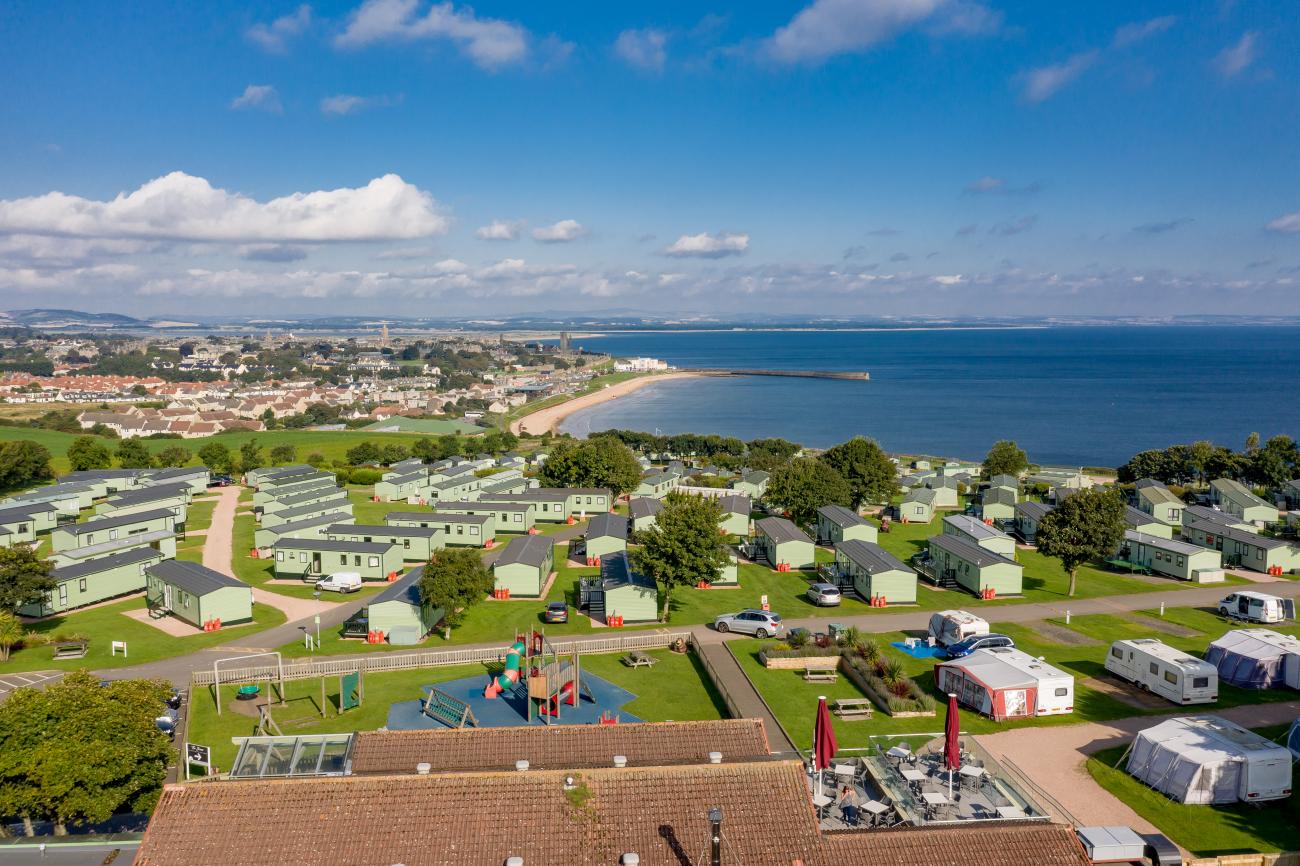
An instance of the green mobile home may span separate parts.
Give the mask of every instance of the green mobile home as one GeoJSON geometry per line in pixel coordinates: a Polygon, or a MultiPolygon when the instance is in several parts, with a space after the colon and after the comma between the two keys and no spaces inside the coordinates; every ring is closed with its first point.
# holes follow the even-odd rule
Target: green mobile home
{"type": "Polygon", "coordinates": [[[389,473],[374,485],[374,496],[381,502],[405,501],[414,502],[428,498],[430,489],[430,481],[427,471],[421,470],[401,474],[389,473]]]}
{"type": "Polygon", "coordinates": [[[942,531],[944,535],[959,537],[1012,561],[1015,557],[1015,541],[1007,534],[969,515],[946,515],[942,522],[942,531]]]}
{"type": "Polygon", "coordinates": [[[514,502],[484,501],[468,502],[446,502],[439,500],[435,506],[436,512],[448,514],[483,515],[493,517],[496,533],[526,533],[535,528],[535,506],[528,502],[514,502]]]}
{"type": "Polygon", "coordinates": [[[427,562],[434,551],[444,547],[442,529],[431,527],[337,523],[326,529],[326,537],[335,540],[388,543],[397,548],[404,562],[427,562]]]}
{"type": "Polygon", "coordinates": [[[605,557],[601,563],[601,575],[592,591],[589,604],[594,603],[603,608],[603,618],[606,623],[613,617],[621,617],[624,623],[654,622],[658,617],[658,590],[654,580],[632,568],[626,552],[618,552],[605,557]]]}
{"type": "Polygon", "coordinates": [[[168,529],[134,534],[83,546],[70,548],[52,553],[49,560],[56,567],[107,557],[120,552],[137,548],[148,547],[161,551],[165,558],[174,558],[176,554],[176,535],[168,529]]]}
{"type": "Polygon", "coordinates": [[[442,541],[447,546],[465,546],[478,547],[485,546],[493,542],[495,537],[495,516],[488,514],[479,515],[423,512],[390,512],[384,517],[387,525],[398,526],[436,527],[442,531],[442,541]]]}
{"type": "Polygon", "coordinates": [[[139,535],[161,531],[175,532],[175,515],[168,509],[155,509],[145,511],[121,515],[95,517],[85,523],[65,524],[56,527],[51,533],[52,548],[56,554],[74,548],[87,547],[139,535]]]}
{"type": "Polygon", "coordinates": [[[739,570],[737,556],[734,553],[730,555],[727,563],[723,565],[718,575],[713,579],[708,582],[710,587],[735,587],[739,586],[739,570]]]}
{"type": "Polygon", "coordinates": [[[144,470],[136,469],[102,469],[74,471],[58,478],[58,482],[92,487],[94,499],[99,499],[140,486],[145,476],[144,470]]]}
{"type": "Polygon", "coordinates": [[[1276,522],[1279,518],[1278,508],[1264,500],[1239,482],[1231,479],[1216,479],[1210,483],[1210,501],[1226,513],[1239,517],[1246,522],[1259,525],[1276,522]]]}
{"type": "Polygon", "coordinates": [[[50,576],[57,584],[40,603],[27,605],[19,609],[20,615],[32,617],[46,617],[145,590],[146,585],[145,568],[163,560],[164,554],[149,547],[139,547],[97,559],[89,560],[53,569],[50,576]]]}
{"type": "Polygon", "coordinates": [[[54,506],[48,503],[41,503],[22,506],[7,507],[0,511],[0,528],[9,533],[8,543],[2,546],[11,546],[18,543],[27,543],[36,541],[37,533],[51,531],[57,523],[57,511],[54,506]]]}
{"type": "Polygon", "coordinates": [[[1216,550],[1195,545],[1185,541],[1147,534],[1127,529],[1120,556],[1130,562],[1158,573],[1193,582],[1218,582],[1223,580],[1222,561],[1221,554],[1216,550]]]}
{"type": "Polygon", "coordinates": [[[835,559],[836,569],[841,579],[851,581],[854,591],[863,599],[883,598],[886,604],[915,604],[917,597],[917,575],[913,570],[877,544],[857,539],[851,539],[835,545],[835,559]]]}
{"type": "Polygon", "coordinates": [[[343,515],[337,518],[337,523],[352,517],[353,507],[351,502],[344,498],[331,501],[306,504],[263,515],[261,521],[261,527],[271,527],[300,521],[324,514],[343,515]]]}
{"type": "Polygon", "coordinates": [[[896,508],[899,520],[906,523],[930,523],[933,519],[936,506],[936,492],[931,489],[922,487],[909,490],[896,508]]]}
{"type": "Polygon", "coordinates": [[[1127,529],[1147,535],[1160,537],[1168,539],[1173,539],[1173,527],[1157,519],[1153,516],[1136,508],[1125,505],[1125,522],[1127,529]]]}
{"type": "Polygon", "coordinates": [[[480,499],[490,499],[505,495],[512,495],[526,492],[531,486],[531,481],[521,475],[504,477],[493,476],[481,479],[483,483],[478,492],[480,499]]]}
{"type": "Polygon", "coordinates": [[[754,538],[756,553],[773,567],[784,564],[793,569],[806,569],[815,567],[815,546],[812,540],[790,520],[779,517],[767,517],[757,521],[755,525],[756,534],[754,538]]]}
{"type": "Polygon", "coordinates": [[[719,525],[720,529],[729,535],[744,538],[750,534],[750,518],[752,510],[752,501],[748,496],[735,494],[721,496],[718,500],[723,512],[719,525]]]}
{"type": "Polygon", "coordinates": [[[989,480],[989,488],[1003,488],[1018,492],[1020,488],[1020,480],[1017,476],[1009,474],[1000,474],[992,476],[989,480]]]}
{"type": "Polygon", "coordinates": [[[540,598],[553,569],[553,541],[549,536],[535,535],[513,539],[493,564],[493,571],[496,590],[509,590],[511,597],[540,598]]]}
{"type": "Polygon", "coordinates": [[[364,542],[314,538],[279,539],[274,546],[274,566],[276,579],[293,579],[314,580],[340,572],[357,572],[364,581],[382,581],[401,572],[403,564],[401,547],[385,542],[364,542]]]}
{"type": "Polygon", "coordinates": [[[980,514],[983,519],[998,521],[1009,521],[1014,520],[1016,507],[1019,498],[1016,490],[1001,486],[986,488],[981,495],[980,514]]]}
{"type": "Polygon", "coordinates": [[[1040,502],[1026,501],[1018,503],[1016,507],[1015,530],[1022,540],[1029,544],[1034,544],[1039,525],[1048,512],[1052,511],[1052,506],[1040,502]]]}
{"type": "Polygon", "coordinates": [[[152,614],[161,615],[169,614],[200,628],[209,623],[218,623],[222,626],[251,622],[253,601],[252,588],[243,582],[193,562],[168,560],[146,567],[147,601],[152,614]]]}
{"type": "Polygon", "coordinates": [[[325,538],[327,527],[343,521],[339,514],[323,514],[293,522],[279,524],[272,526],[257,526],[254,535],[254,545],[260,550],[272,549],[280,538],[325,538]]]}
{"type": "Polygon", "coordinates": [[[637,488],[633,491],[633,495],[659,499],[663,498],[680,484],[682,478],[677,472],[661,471],[647,474],[642,479],[637,488]]]}
{"type": "Polygon", "coordinates": [[[874,543],[877,539],[877,528],[851,509],[838,505],[827,505],[818,509],[816,523],[817,543],[831,545],[854,539],[874,543]]]}
{"type": "Polygon", "coordinates": [[[494,496],[491,501],[518,504],[529,504],[533,506],[536,521],[557,523],[566,521],[569,517],[568,496],[564,490],[556,488],[539,488],[528,489],[521,493],[494,496]]]}
{"type": "Polygon", "coordinates": [[[1185,526],[1181,537],[1184,541],[1221,552],[1224,565],[1229,568],[1241,568],[1267,573],[1272,569],[1280,568],[1284,574],[1300,569],[1300,549],[1281,539],[1262,536],[1256,533],[1225,525],[1218,525],[1208,522],[1196,522],[1191,527],[1185,526]]]}
{"type": "Polygon", "coordinates": [[[1185,503],[1168,489],[1163,483],[1148,478],[1137,481],[1135,491],[1138,509],[1167,525],[1172,527],[1181,525],[1181,516],[1185,503]]]}
{"type": "Polygon", "coordinates": [[[254,491],[252,501],[255,509],[262,507],[268,502],[293,496],[315,490],[338,487],[337,477],[332,473],[322,473],[312,475],[297,477],[290,483],[274,486],[264,486],[254,491]]]}
{"type": "Polygon", "coordinates": [[[659,500],[647,497],[636,497],[629,500],[629,512],[631,527],[634,532],[643,531],[655,525],[657,516],[663,508],[663,503],[659,500]]]}
{"type": "Polygon", "coordinates": [[[433,607],[422,600],[419,583],[424,568],[416,568],[390,585],[371,599],[366,608],[369,629],[381,632],[389,643],[397,645],[413,645],[418,643],[436,627],[443,617],[443,609],[433,607]]]}
{"type": "Polygon", "coordinates": [[[731,483],[731,488],[735,493],[747,496],[752,500],[761,499],[767,489],[770,477],[769,473],[759,470],[755,470],[743,474],[731,483]]]}
{"type": "Polygon", "coordinates": [[[584,539],[583,554],[590,563],[609,554],[627,550],[628,519],[622,515],[605,512],[593,515],[589,520],[584,539]]]}
{"type": "Polygon", "coordinates": [[[268,501],[262,505],[262,516],[272,515],[306,505],[315,505],[328,504],[347,500],[348,494],[346,489],[338,487],[324,487],[268,501]]]}
{"type": "Polygon", "coordinates": [[[292,477],[311,474],[320,471],[308,464],[296,464],[279,467],[266,467],[250,470],[244,473],[245,482],[250,486],[257,488],[282,482],[292,477]]]}
{"type": "Polygon", "coordinates": [[[178,529],[184,526],[191,497],[190,488],[182,484],[154,487],[146,487],[113,496],[96,507],[97,514],[117,516],[159,509],[166,509],[172,511],[178,529]]]}
{"type": "Polygon", "coordinates": [[[35,504],[50,504],[54,506],[59,516],[76,518],[82,510],[93,507],[95,489],[89,485],[63,484],[55,484],[44,487],[33,489],[11,497],[0,503],[0,507],[6,508],[19,507],[35,504]]]}
{"type": "Polygon", "coordinates": [[[959,489],[959,482],[953,477],[934,477],[926,480],[924,486],[934,492],[933,505],[934,509],[952,509],[959,508],[961,504],[959,489]]]}
{"type": "Polygon", "coordinates": [[[1017,596],[1023,593],[1023,567],[1018,563],[999,555],[964,538],[954,535],[942,534],[929,539],[930,559],[936,581],[954,580],[957,585],[978,596],[991,589],[997,596],[1017,596]]]}
{"type": "Polygon", "coordinates": [[[192,495],[203,494],[208,488],[211,478],[211,471],[205,466],[186,466],[181,467],[161,469],[147,474],[144,480],[144,484],[151,487],[183,484],[188,487],[192,495]]]}

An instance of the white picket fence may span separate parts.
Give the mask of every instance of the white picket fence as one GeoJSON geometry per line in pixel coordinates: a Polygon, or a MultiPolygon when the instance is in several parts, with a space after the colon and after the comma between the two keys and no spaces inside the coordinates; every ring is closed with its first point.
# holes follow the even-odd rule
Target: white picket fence
{"type": "MultiPolygon", "coordinates": [[[[282,670],[285,681],[340,675],[355,671],[378,672],[452,666],[488,662],[504,662],[507,646],[497,647],[454,649],[409,653],[377,653],[361,657],[304,659],[284,662],[282,670]]],[[[690,642],[690,633],[660,630],[608,637],[549,642],[556,652],[567,653],[576,649],[583,653],[613,653],[633,650],[666,648],[679,640],[690,642]]],[[[239,684],[279,677],[279,671],[274,663],[238,668],[222,668],[219,678],[223,684],[239,684]]],[[[211,686],[214,681],[213,671],[193,671],[191,681],[193,686],[211,686]]]]}

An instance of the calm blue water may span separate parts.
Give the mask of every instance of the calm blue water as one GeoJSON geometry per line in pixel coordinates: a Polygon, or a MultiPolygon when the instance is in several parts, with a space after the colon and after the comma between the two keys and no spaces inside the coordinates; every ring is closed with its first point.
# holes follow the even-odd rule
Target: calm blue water
{"type": "Polygon", "coordinates": [[[872,374],[869,382],[752,377],[684,380],[651,385],[632,395],[570,416],[560,429],[578,436],[613,427],[651,431],[716,433],[746,438],[777,436],[822,448],[859,434],[877,439],[887,450],[980,459],[997,438],[1014,438],[1036,462],[1085,465],[1117,465],[1139,450],[1203,439],[1241,449],[1248,433],[1300,435],[1300,327],[1282,327],[1096,327],[971,331],[635,333],[574,341],[587,348],[625,356],[657,356],[677,366],[865,370],[872,374]]]}

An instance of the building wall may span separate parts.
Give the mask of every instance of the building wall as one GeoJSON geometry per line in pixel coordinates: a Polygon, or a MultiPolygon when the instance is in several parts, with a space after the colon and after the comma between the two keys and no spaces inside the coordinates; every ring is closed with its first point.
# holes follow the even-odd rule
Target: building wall
{"type": "Polygon", "coordinates": [[[1147,543],[1130,543],[1130,554],[1132,561],[1159,573],[1186,580],[1191,578],[1195,571],[1221,568],[1221,558],[1216,550],[1206,549],[1187,556],[1174,552],[1167,552],[1147,543]]]}
{"type": "Polygon", "coordinates": [[[900,520],[905,520],[912,523],[930,523],[933,518],[933,510],[930,504],[918,501],[903,501],[898,507],[900,515],[900,520]]]}
{"type": "Polygon", "coordinates": [[[912,604],[916,602],[917,594],[917,575],[912,571],[890,570],[872,575],[853,564],[850,571],[854,578],[854,589],[864,598],[869,599],[882,595],[888,604],[912,604]]]}
{"type": "Polygon", "coordinates": [[[223,627],[229,625],[234,625],[251,621],[253,601],[251,587],[231,587],[221,588],[200,597],[200,623],[219,619],[223,627]]]}
{"type": "Polygon", "coordinates": [[[151,562],[145,562],[120,566],[105,572],[60,581],[44,603],[24,606],[19,612],[22,616],[48,616],[82,607],[120,596],[143,591],[146,584],[144,569],[151,562]]]}
{"type": "Polygon", "coordinates": [[[981,504],[981,516],[983,519],[1002,520],[1010,520],[1015,518],[1015,506],[1011,504],[996,502],[981,504]]]}
{"type": "Polygon", "coordinates": [[[423,636],[433,629],[441,618],[442,609],[433,609],[426,605],[414,605],[400,600],[392,600],[368,606],[369,628],[389,634],[396,628],[416,629],[423,636]]]}
{"type": "Polygon", "coordinates": [[[493,569],[496,589],[509,589],[512,596],[531,597],[539,597],[546,579],[549,575],[550,568],[542,569],[522,563],[512,563],[510,564],[497,564],[493,569]]]}
{"type": "Polygon", "coordinates": [[[626,540],[610,536],[600,536],[586,541],[586,556],[598,558],[610,553],[627,550],[626,540]]]}
{"type": "Polygon", "coordinates": [[[634,585],[625,585],[607,591],[605,596],[606,616],[622,616],[627,623],[640,622],[650,622],[658,619],[658,610],[657,591],[648,587],[642,587],[634,585]]]}
{"type": "Polygon", "coordinates": [[[794,569],[814,568],[815,564],[815,547],[811,542],[799,541],[788,541],[777,544],[767,538],[767,544],[770,562],[774,565],[784,562],[794,569]]]}
{"type": "Polygon", "coordinates": [[[384,581],[390,573],[402,571],[402,554],[400,548],[390,547],[384,554],[319,551],[320,571],[313,571],[314,556],[317,552],[305,549],[296,550],[280,548],[275,549],[274,568],[276,578],[319,578],[339,572],[358,572],[364,581],[384,581]]]}
{"type": "Polygon", "coordinates": [[[722,519],[719,525],[722,530],[731,535],[739,536],[743,537],[748,535],[750,531],[750,520],[748,514],[734,513],[736,514],[724,514],[722,519]]]}

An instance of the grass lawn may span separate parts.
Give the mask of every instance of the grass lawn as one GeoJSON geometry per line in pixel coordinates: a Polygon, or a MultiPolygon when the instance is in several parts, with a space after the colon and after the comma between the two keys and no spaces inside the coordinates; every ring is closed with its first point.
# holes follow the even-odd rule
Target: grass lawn
{"type": "MultiPolygon", "coordinates": [[[[273,567],[274,563],[271,558],[253,558],[248,555],[254,544],[254,534],[257,524],[251,513],[236,513],[232,535],[233,552],[232,557],[232,568],[238,578],[249,584],[278,594],[305,599],[313,598],[314,584],[305,582],[300,585],[276,584],[269,583],[274,577],[273,567]]],[[[367,584],[357,593],[346,595],[328,592],[322,594],[321,600],[331,604],[375,594],[382,590],[386,584],[367,584]]]]}
{"type": "Polygon", "coordinates": [[[81,659],[54,662],[50,646],[36,647],[15,651],[8,662],[0,663],[0,673],[36,670],[99,669],[141,664],[188,653],[236,640],[243,636],[283,623],[286,617],[278,609],[254,603],[254,620],[250,624],[223,628],[218,632],[196,634],[179,638],[171,636],[152,626],[123,615],[123,611],[146,608],[144,598],[140,596],[100,607],[52,618],[26,626],[27,630],[53,635],[64,634],[81,634],[90,638],[88,654],[81,659]],[[129,657],[109,657],[112,640],[127,641],[129,657]]]}
{"type": "Polygon", "coordinates": [[[212,518],[217,499],[193,501],[187,508],[185,528],[187,532],[202,530],[206,530],[211,526],[212,518]]]}
{"type": "MultiPolygon", "coordinates": [[[[497,665],[477,665],[365,674],[363,706],[340,717],[337,711],[339,677],[326,677],[326,719],[319,713],[320,679],[297,681],[287,684],[289,703],[284,709],[272,706],[272,714],[286,734],[341,732],[377,729],[385,725],[390,704],[420,698],[422,686],[473,676],[487,677],[497,665]]],[[[581,660],[583,669],[634,692],[638,697],[625,706],[627,712],[649,721],[715,719],[726,717],[723,705],[693,654],[678,654],[662,650],[649,652],[660,661],[652,668],[630,670],[620,662],[620,654],[584,655],[581,660]]],[[[229,769],[237,750],[229,738],[255,734],[256,720],[229,710],[234,698],[234,687],[222,687],[223,715],[216,716],[212,687],[197,690],[191,695],[189,740],[213,747],[213,759],[220,768],[229,769]]]]}
{"type": "MultiPolygon", "coordinates": [[[[1101,786],[1132,808],[1170,838],[1200,858],[1242,853],[1289,851],[1300,849],[1300,797],[1293,796],[1285,800],[1258,804],[1239,804],[1230,806],[1187,805],[1177,803],[1134,779],[1123,770],[1124,746],[1100,751],[1087,761],[1087,770],[1101,786]]],[[[1260,728],[1258,733],[1275,740],[1286,733],[1286,727],[1260,728]]]]}

